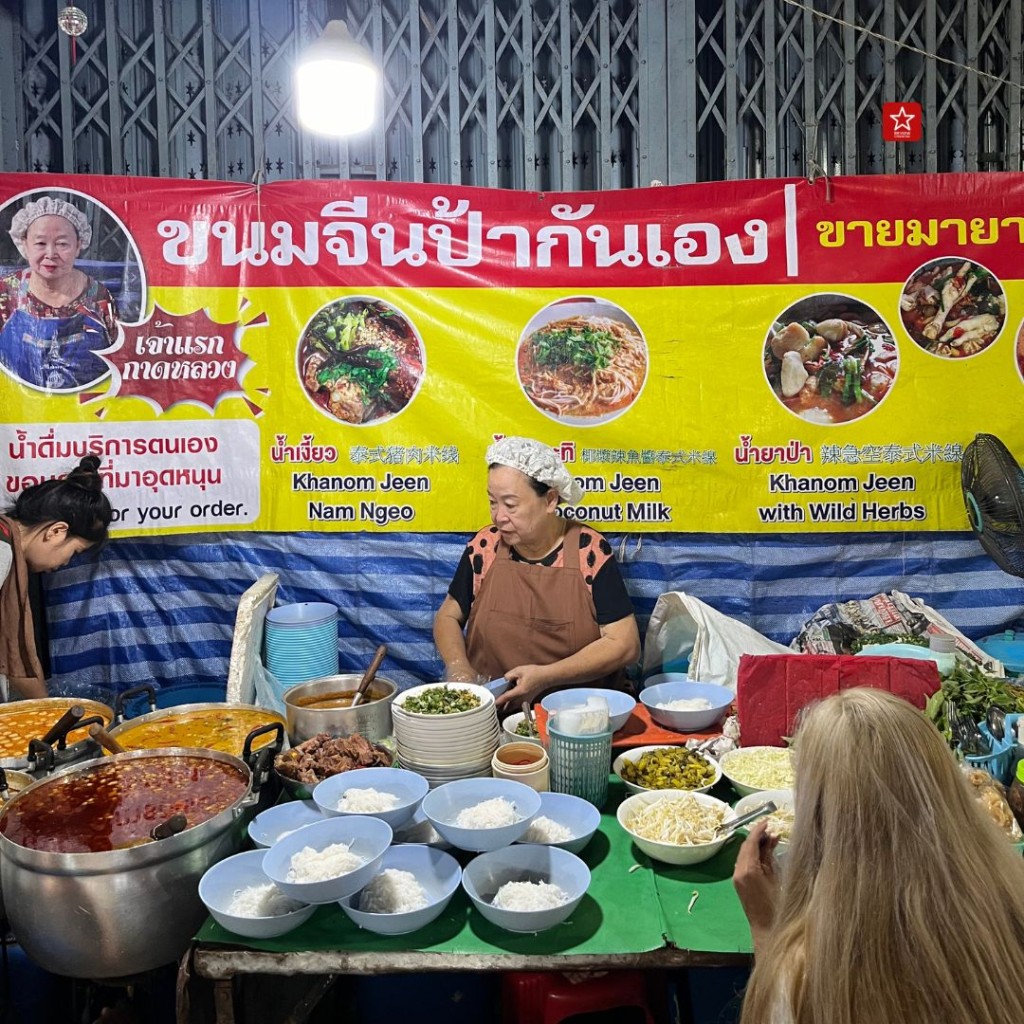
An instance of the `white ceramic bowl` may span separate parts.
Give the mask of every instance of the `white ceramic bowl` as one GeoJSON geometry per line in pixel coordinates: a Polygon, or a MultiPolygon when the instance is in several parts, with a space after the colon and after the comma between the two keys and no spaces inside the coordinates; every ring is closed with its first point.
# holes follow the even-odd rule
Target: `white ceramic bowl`
{"type": "MultiPolygon", "coordinates": [[[[677,747],[667,747],[663,745],[652,745],[628,749],[615,758],[612,768],[615,773],[623,782],[628,792],[632,793],[655,792],[661,791],[641,786],[625,779],[622,774],[623,767],[626,762],[635,762],[646,752],[665,749],[681,749],[677,747]]],[[[718,763],[707,754],[700,754],[714,769],[715,774],[712,780],[706,784],[691,791],[704,794],[716,785],[722,776],[722,770],[718,763]]]]}
{"type": "Polygon", "coordinates": [[[391,793],[399,799],[395,807],[377,812],[361,812],[383,820],[394,829],[403,825],[413,817],[429,787],[426,779],[415,772],[392,767],[382,768],[366,768],[329,777],[317,785],[313,792],[313,799],[322,814],[327,817],[348,816],[359,813],[343,810],[340,805],[348,790],[373,789],[382,793],[391,793]]]}
{"type": "Polygon", "coordinates": [[[488,920],[507,931],[522,933],[534,933],[554,927],[564,921],[573,913],[589,887],[591,877],[589,869],[578,856],[556,847],[528,844],[508,847],[475,857],[463,871],[462,885],[476,909],[488,920]],[[560,887],[568,897],[567,902],[556,907],[530,911],[516,911],[495,907],[492,901],[498,889],[508,881],[547,882],[560,887]]]}
{"type": "MultiPolygon", "coordinates": [[[[737,817],[750,812],[769,801],[773,801],[779,809],[784,809],[793,814],[795,807],[795,798],[793,789],[780,789],[759,791],[747,795],[741,798],[734,806],[737,817]]],[[[777,849],[788,846],[789,838],[780,839],[777,849]]]]}
{"type": "Polygon", "coordinates": [[[521,741],[537,743],[543,745],[539,736],[533,737],[521,735],[516,733],[516,728],[524,720],[524,713],[520,711],[511,714],[502,720],[503,742],[516,741],[521,741]]]}
{"type": "Polygon", "coordinates": [[[323,814],[312,801],[295,800],[271,806],[256,816],[248,825],[248,834],[255,844],[266,849],[272,847],[285,833],[289,834],[303,826],[323,819],[323,814]]]}
{"type": "Polygon", "coordinates": [[[494,696],[486,687],[468,683],[454,683],[442,682],[419,685],[401,692],[394,699],[392,710],[413,720],[419,726],[426,722],[461,723],[467,718],[484,713],[494,705],[494,696]],[[408,710],[405,706],[410,697],[419,696],[424,692],[439,687],[469,691],[480,698],[480,704],[464,711],[444,715],[434,714],[425,714],[408,710]]]}
{"type": "Polygon", "coordinates": [[[652,859],[679,866],[703,863],[717,854],[729,840],[729,836],[707,843],[687,845],[656,841],[639,836],[626,824],[638,809],[663,800],[690,798],[704,805],[717,808],[723,812],[723,823],[737,816],[729,804],[703,793],[692,793],[685,791],[662,790],[642,792],[629,797],[620,804],[617,811],[617,822],[630,836],[637,847],[652,859]]]}
{"type": "Polygon", "coordinates": [[[345,914],[361,928],[383,935],[400,935],[415,931],[430,923],[443,912],[460,883],[462,873],[458,862],[449,854],[425,845],[391,846],[385,854],[379,870],[395,869],[411,872],[422,887],[428,901],[426,906],[413,911],[389,913],[372,913],[359,909],[362,890],[341,900],[340,904],[345,914]]]}
{"type": "Polygon", "coordinates": [[[276,843],[266,854],[262,869],[283,893],[306,903],[315,904],[335,902],[361,889],[378,871],[384,854],[391,843],[393,835],[391,827],[376,817],[347,816],[331,817],[305,826],[276,843]],[[364,862],[355,869],[325,880],[308,882],[288,881],[292,856],[309,846],[318,851],[337,843],[349,844],[350,852],[362,858],[364,862]]]}
{"type": "Polygon", "coordinates": [[[765,746],[753,746],[749,747],[741,747],[723,754],[720,760],[721,771],[739,795],[743,796],[769,789],[792,788],[795,776],[792,767],[792,751],[788,748],[765,746]],[[760,787],[749,781],[749,775],[745,782],[741,767],[737,768],[738,758],[746,752],[771,752],[766,756],[784,762],[788,762],[790,766],[788,780],[782,777],[773,785],[760,787]],[[783,785],[787,780],[789,785],[783,785]],[[736,776],[739,769],[740,775],[736,776]]]}
{"type": "Polygon", "coordinates": [[[305,904],[290,913],[265,917],[244,917],[228,913],[227,909],[236,890],[255,885],[265,885],[271,881],[263,870],[263,861],[267,851],[261,849],[237,854],[216,863],[205,872],[199,883],[199,896],[209,912],[220,925],[238,935],[251,938],[271,938],[285,934],[305,922],[315,911],[315,906],[305,904]]]}

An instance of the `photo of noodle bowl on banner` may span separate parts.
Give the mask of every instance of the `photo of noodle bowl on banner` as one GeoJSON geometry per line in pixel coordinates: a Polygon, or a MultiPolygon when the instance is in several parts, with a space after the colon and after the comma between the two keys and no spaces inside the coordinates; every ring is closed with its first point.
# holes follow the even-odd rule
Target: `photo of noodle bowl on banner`
{"type": "Polygon", "coordinates": [[[517,375],[525,395],[538,410],[560,423],[592,427],[613,420],[627,410],[641,394],[648,372],[648,356],[646,343],[636,322],[618,305],[597,298],[573,297],[547,305],[529,321],[521,337],[517,353],[517,375]]]}
{"type": "Polygon", "coordinates": [[[776,398],[790,411],[808,422],[837,425],[856,420],[874,411],[889,394],[898,370],[898,353],[892,332],[875,309],[860,301],[840,294],[822,294],[803,298],[783,311],[767,332],[763,354],[765,377],[776,398]]]}
{"type": "Polygon", "coordinates": [[[306,325],[300,338],[297,355],[299,378],[308,398],[322,411],[340,421],[357,425],[382,423],[402,411],[412,400],[424,376],[425,356],[421,340],[408,317],[389,303],[375,298],[360,296],[335,301],[321,308],[306,325]]]}

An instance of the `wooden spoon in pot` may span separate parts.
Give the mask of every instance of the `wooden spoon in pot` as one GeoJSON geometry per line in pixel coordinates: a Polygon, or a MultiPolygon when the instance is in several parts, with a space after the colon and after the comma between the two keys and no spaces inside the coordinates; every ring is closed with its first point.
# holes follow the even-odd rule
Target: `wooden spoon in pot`
{"type": "Polygon", "coordinates": [[[124,747],[115,739],[99,724],[93,724],[89,729],[89,735],[108,751],[112,754],[122,753],[126,752],[124,747]]]}
{"type": "Polygon", "coordinates": [[[372,660],[361,680],[353,697],[350,707],[355,707],[361,703],[365,693],[375,675],[387,652],[387,646],[383,644],[378,647],[372,660]]]}

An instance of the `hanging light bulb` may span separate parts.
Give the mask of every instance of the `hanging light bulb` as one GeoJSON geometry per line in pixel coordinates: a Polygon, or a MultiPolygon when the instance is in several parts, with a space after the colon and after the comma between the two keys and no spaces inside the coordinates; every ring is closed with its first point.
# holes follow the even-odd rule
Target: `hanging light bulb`
{"type": "Polygon", "coordinates": [[[84,11],[75,6],[67,5],[58,14],[58,24],[62,31],[73,38],[81,35],[88,29],[88,18],[84,11]]]}
{"type": "Polygon", "coordinates": [[[345,136],[360,133],[371,127],[376,117],[379,72],[368,51],[353,39],[344,21],[335,19],[329,22],[320,38],[310,45],[301,56],[295,72],[295,89],[298,119],[303,126],[317,133],[332,136],[345,136]]]}

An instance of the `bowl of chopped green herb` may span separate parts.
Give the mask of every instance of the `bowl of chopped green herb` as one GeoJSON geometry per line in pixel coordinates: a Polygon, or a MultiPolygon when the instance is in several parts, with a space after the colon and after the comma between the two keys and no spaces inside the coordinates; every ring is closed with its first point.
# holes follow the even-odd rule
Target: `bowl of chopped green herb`
{"type": "Polygon", "coordinates": [[[486,704],[493,703],[494,698],[485,688],[474,684],[462,683],[437,683],[410,688],[396,697],[393,710],[397,709],[404,714],[423,716],[459,716],[474,712],[486,704]]]}

